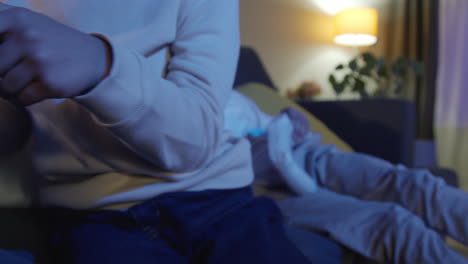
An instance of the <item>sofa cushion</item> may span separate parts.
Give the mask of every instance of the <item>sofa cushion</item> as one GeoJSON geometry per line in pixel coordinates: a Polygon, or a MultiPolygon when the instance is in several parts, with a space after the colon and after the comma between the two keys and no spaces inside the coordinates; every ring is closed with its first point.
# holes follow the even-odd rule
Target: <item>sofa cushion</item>
{"type": "Polygon", "coordinates": [[[240,50],[239,59],[236,72],[234,86],[237,87],[248,83],[253,82],[261,83],[270,87],[274,90],[276,90],[272,80],[266,70],[259,56],[255,50],[251,47],[246,46],[242,46],[240,50]]]}

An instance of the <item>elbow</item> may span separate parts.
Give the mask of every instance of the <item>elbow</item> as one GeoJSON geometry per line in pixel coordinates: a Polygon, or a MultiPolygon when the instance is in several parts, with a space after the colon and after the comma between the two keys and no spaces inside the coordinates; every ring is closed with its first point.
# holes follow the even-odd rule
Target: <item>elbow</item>
{"type": "Polygon", "coordinates": [[[215,154],[217,148],[213,146],[218,144],[214,142],[210,142],[208,141],[204,144],[186,144],[177,144],[179,147],[175,150],[170,152],[177,153],[176,155],[162,155],[167,157],[160,162],[164,170],[177,173],[186,173],[190,172],[195,171],[202,168],[211,161],[215,154]]]}
{"type": "Polygon", "coordinates": [[[159,156],[163,158],[160,162],[164,170],[179,173],[185,173],[197,170],[202,168],[211,161],[218,152],[222,130],[221,126],[212,124],[210,129],[195,129],[191,131],[186,131],[186,133],[190,133],[192,136],[181,138],[176,138],[172,135],[167,135],[163,149],[163,152],[159,156]]]}
{"type": "Polygon", "coordinates": [[[176,173],[186,173],[194,171],[201,169],[204,165],[210,161],[214,153],[208,150],[201,148],[192,148],[192,151],[186,151],[176,158],[171,159],[164,162],[164,170],[176,173]]]}

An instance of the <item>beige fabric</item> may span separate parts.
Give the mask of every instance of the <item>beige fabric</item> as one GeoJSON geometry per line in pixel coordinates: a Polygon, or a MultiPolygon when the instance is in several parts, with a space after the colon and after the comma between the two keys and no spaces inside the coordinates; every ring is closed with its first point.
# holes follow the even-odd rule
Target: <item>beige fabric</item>
{"type": "Polygon", "coordinates": [[[253,100],[260,108],[264,112],[271,115],[275,115],[285,108],[289,107],[293,107],[305,114],[313,131],[322,134],[322,143],[336,145],[340,150],[347,151],[352,151],[352,148],[342,140],[322,122],[302,107],[290,100],[283,97],[267,86],[257,83],[250,83],[236,88],[236,90],[253,100]]]}
{"type": "Polygon", "coordinates": [[[437,139],[436,141],[437,145],[436,147],[438,156],[438,165],[442,167],[450,168],[456,171],[459,177],[459,187],[468,191],[468,164],[466,161],[466,157],[468,157],[468,128],[465,128],[453,126],[436,126],[435,130],[437,139]]]}
{"type": "Polygon", "coordinates": [[[34,193],[35,183],[36,181],[33,172],[31,158],[31,142],[21,151],[15,154],[5,157],[0,158],[0,208],[5,207],[25,207],[31,205],[34,193]]]}

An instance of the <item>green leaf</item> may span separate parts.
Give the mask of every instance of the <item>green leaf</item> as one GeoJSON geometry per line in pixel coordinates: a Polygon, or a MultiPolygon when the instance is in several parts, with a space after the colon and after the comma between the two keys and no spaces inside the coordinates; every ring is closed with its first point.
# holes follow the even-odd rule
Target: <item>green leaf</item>
{"type": "Polygon", "coordinates": [[[369,76],[371,76],[372,67],[370,67],[366,66],[366,67],[359,69],[359,73],[362,75],[369,76]]]}
{"type": "Polygon", "coordinates": [[[370,97],[366,90],[364,89],[358,91],[362,99],[368,99],[370,97]]]}
{"type": "Polygon", "coordinates": [[[379,67],[377,70],[377,75],[381,78],[388,79],[389,75],[388,71],[386,67],[379,67]]]}
{"type": "Polygon", "coordinates": [[[386,68],[379,68],[377,72],[378,76],[381,78],[387,79],[388,77],[388,73],[386,68]]]}
{"type": "Polygon", "coordinates": [[[365,90],[365,82],[361,79],[357,78],[355,81],[354,85],[352,89],[352,91],[357,92],[362,91],[360,90],[365,90]]]}
{"type": "Polygon", "coordinates": [[[348,67],[349,65],[349,67],[352,71],[356,71],[356,70],[358,67],[357,59],[354,59],[350,61],[348,67]]]}
{"type": "Polygon", "coordinates": [[[376,59],[376,57],[370,52],[366,52],[362,54],[362,57],[365,62],[375,61],[376,59]]]}
{"type": "Polygon", "coordinates": [[[341,83],[338,82],[333,74],[332,73],[329,77],[329,81],[332,86],[334,90],[337,95],[341,94],[344,90],[345,86],[341,83]]]}
{"type": "Polygon", "coordinates": [[[375,67],[377,63],[377,59],[376,58],[373,54],[369,52],[366,52],[362,54],[362,57],[364,61],[366,66],[364,67],[367,67],[371,69],[375,67]]]}
{"type": "Polygon", "coordinates": [[[335,70],[340,70],[344,69],[344,65],[342,64],[338,64],[340,65],[336,66],[335,70]]]}
{"type": "Polygon", "coordinates": [[[345,90],[345,86],[341,84],[336,84],[338,85],[333,86],[333,88],[336,94],[339,95],[345,90]]]}
{"type": "Polygon", "coordinates": [[[389,75],[387,67],[387,61],[385,57],[380,57],[376,62],[376,72],[378,77],[381,78],[388,79],[389,75]]]}
{"type": "Polygon", "coordinates": [[[344,78],[341,84],[345,86],[347,86],[351,83],[350,82],[353,78],[354,77],[350,74],[347,74],[344,78]]]}
{"type": "Polygon", "coordinates": [[[335,86],[337,83],[335,76],[332,74],[330,74],[329,79],[328,78],[330,84],[333,86],[335,86]]]}

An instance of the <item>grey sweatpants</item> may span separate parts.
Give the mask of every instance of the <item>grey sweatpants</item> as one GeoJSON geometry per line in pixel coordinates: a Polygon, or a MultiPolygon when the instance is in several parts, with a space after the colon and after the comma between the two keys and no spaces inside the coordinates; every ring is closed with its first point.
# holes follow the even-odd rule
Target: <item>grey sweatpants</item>
{"type": "Polygon", "coordinates": [[[321,146],[307,153],[304,158],[305,169],[316,180],[320,187],[316,193],[300,197],[282,200],[278,203],[288,222],[296,226],[328,234],[335,240],[367,257],[383,263],[413,264],[468,263],[468,261],[445,244],[443,235],[448,235],[464,244],[468,244],[468,193],[449,186],[442,180],[430,174],[427,170],[411,169],[394,165],[382,160],[362,154],[342,152],[326,146],[321,146]]]}

